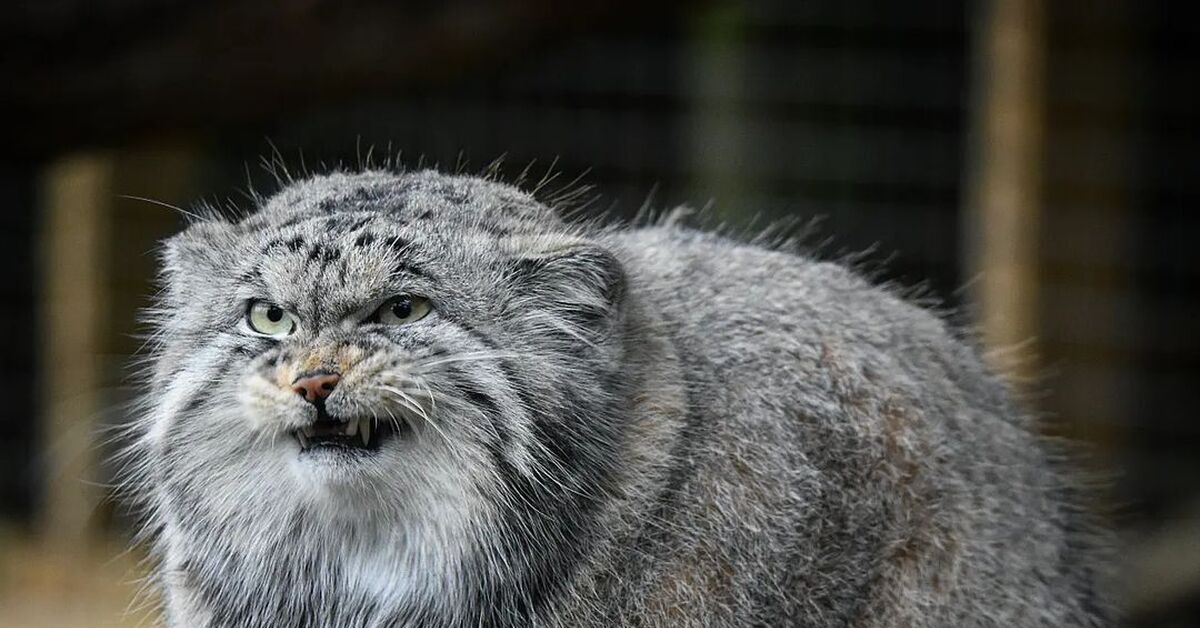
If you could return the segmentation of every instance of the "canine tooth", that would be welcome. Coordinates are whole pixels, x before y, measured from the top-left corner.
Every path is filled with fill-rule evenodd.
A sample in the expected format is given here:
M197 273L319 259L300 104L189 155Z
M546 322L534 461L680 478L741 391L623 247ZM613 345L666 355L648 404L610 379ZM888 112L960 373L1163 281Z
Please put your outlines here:
M308 441L306 437L303 432L299 431L295 433L302 449L306 449L308 446Z
M352 437L355 436L358 430L358 420L352 420L347 422L345 429L345 434Z
M370 419L363 419L362 422L359 433L363 445L366 446L369 444L371 428Z

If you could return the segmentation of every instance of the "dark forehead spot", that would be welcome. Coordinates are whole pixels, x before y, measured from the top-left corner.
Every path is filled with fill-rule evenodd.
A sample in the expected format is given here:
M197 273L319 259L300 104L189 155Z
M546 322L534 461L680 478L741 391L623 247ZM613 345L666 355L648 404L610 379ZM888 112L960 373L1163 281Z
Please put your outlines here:
M262 278L262 274L261 270L257 268L254 268L242 273L239 277L239 283L254 283L258 281Z
M371 221L371 217L360 217L342 215L344 216L336 216L325 219L324 226L325 231L330 232L335 232L350 233L358 230Z
M313 247L310 252L308 258L309 261L320 261L324 263L328 263L336 260L340 258L341 254L340 250L335 247L329 247L318 244Z
M371 233L362 233L355 239L354 244L357 247L364 247L369 245L375 240L375 236Z
M266 254L270 252L274 249L280 247L284 245L284 241L280 238L274 238L270 240L262 247L261 252L262 254Z
M394 275L402 275L404 274L428 278L430 276L420 267L410 262L401 260L395 262L392 273Z
M325 212L331 212L337 209L337 205L336 201L332 198L323 198L318 204L318 209Z
M304 244L304 240L302 236L297 236L287 241L286 245L289 250L293 252L296 252L302 248Z
M390 235L385 238L384 242L388 247L400 252L407 252L411 245L410 242L398 235Z
M347 227L346 231L351 232L357 231L369 223L373 219L369 216L357 219L353 222Z

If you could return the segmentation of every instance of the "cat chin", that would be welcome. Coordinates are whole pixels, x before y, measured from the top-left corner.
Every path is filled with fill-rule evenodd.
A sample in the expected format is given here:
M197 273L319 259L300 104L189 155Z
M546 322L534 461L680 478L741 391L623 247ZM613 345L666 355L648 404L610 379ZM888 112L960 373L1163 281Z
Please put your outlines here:
M280 453L285 458L296 482L302 491L321 496L330 490L343 491L359 488L369 490L372 485L379 482L379 477L388 457L384 452L370 452L348 451L333 447L314 448L302 451L293 446Z
M404 513L410 504L422 500L431 483L428 470L433 464L428 458L397 442L380 450L368 453L330 449L299 451L294 447L280 452L288 477L281 482L287 494L279 497L315 506L331 517L351 516L355 517L376 513L392 518L412 515Z

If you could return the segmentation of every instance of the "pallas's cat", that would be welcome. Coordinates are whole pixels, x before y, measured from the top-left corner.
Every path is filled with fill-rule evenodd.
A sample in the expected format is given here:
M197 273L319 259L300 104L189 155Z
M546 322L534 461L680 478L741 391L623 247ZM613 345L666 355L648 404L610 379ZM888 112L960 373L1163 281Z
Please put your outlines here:
M974 349L936 316L838 265L679 227L666 220L639 228L570 224L517 187L469 176L369 170L328 174L288 184L245 217L200 219L165 244L145 412L138 420L133 485L145 499L168 623L173 626L668 627L829 626L940 628L1107 625L1107 604L1097 588L1104 547L1084 516L1071 475Z

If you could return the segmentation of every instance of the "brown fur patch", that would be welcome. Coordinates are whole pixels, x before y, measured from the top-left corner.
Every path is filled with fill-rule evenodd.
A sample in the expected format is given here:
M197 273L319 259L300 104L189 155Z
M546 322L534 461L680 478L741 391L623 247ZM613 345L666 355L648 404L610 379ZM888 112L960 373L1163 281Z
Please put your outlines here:
M278 365L275 371L275 382L282 388L289 389L297 377L305 373L322 370L332 371L341 374L346 374L369 355L367 350L355 344L325 344L300 351L298 359L287 360Z

